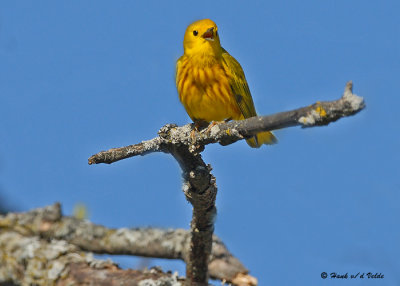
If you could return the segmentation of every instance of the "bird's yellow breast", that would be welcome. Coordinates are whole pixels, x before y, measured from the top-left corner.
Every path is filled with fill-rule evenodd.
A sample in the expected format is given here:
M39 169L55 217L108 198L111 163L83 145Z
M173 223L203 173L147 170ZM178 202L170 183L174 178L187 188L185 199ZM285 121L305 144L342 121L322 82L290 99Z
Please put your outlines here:
M177 66L176 83L180 99L190 117L194 120L203 120L208 122L215 121L221 121L227 119L242 119L242 116L233 94L229 81L230 74L228 74L221 61L212 57L211 58L199 57L189 57L183 56L178 62Z

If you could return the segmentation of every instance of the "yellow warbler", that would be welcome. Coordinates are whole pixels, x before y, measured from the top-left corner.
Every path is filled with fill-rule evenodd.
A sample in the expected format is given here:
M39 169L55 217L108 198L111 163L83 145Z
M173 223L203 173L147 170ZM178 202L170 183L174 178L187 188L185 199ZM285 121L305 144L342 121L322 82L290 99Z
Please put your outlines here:
M188 26L185 32L183 44L184 48L184 54L178 59L176 67L176 84L180 100L188 114L195 123L229 120L240 120L257 115L249 88L243 71L237 60L221 47L217 26L211 19L204 19L195 22ZM246 141L252 148L257 148L264 144L273 144L277 142L276 137L270 132L261 132Z

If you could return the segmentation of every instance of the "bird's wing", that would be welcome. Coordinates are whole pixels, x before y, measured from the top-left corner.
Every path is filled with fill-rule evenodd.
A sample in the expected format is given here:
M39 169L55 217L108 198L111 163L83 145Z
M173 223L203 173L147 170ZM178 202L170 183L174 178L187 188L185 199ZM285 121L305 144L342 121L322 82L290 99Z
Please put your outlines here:
M245 119L246 118L252 117L257 115L252 97L242 68L237 60L233 57L224 49L223 50L222 57L225 69L227 69L227 73L231 75L229 80L231 89L234 95L236 101Z
M182 56L177 60L176 64L175 77L176 84L178 87L178 79L179 81L178 77L179 71L181 67L183 59L183 56Z

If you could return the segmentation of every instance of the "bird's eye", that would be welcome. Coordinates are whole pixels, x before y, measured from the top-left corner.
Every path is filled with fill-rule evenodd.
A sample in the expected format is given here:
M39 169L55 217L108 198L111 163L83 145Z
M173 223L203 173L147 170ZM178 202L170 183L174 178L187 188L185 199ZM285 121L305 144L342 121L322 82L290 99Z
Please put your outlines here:
M194 30L193 33L194 36L197 36L198 35L198 31L196 30Z
M216 35L218 38L218 31L216 31Z

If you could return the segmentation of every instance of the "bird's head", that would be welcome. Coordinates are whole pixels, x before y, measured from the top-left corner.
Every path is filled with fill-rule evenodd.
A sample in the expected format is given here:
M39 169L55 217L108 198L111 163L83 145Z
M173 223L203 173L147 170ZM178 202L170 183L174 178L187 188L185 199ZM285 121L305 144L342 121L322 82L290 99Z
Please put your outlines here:
M184 53L187 55L206 54L217 55L221 54L222 50L218 33L218 27L212 20L208 19L202 19L204 20L199 20L189 25L185 33L183 45L184 45Z

